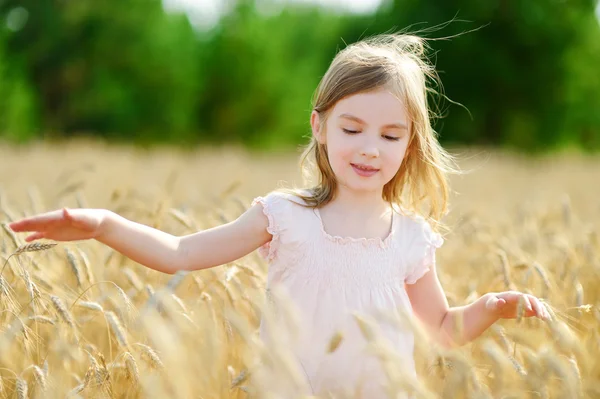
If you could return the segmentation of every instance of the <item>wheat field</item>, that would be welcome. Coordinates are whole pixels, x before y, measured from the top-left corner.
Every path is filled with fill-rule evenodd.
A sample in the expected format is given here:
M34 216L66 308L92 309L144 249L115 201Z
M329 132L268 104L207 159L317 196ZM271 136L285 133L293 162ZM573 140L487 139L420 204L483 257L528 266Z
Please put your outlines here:
M182 152L172 149L142 150L124 146L114 147L95 142L75 141L63 144L35 144L22 147L0 146L0 256L3 266L0 281L0 398L110 397L119 398L270 398L267 388L274 383L294 385L300 376L283 351L269 351L257 340L257 328L262 313L267 266L255 252L236 262L207 270L167 275L142 267L97 242L55 243L44 241L28 246L3 224L30 214L66 207L108 208L130 219L153 226L176 235L184 235L235 219L248 207L252 199L283 185L301 185L297 153L257 154L236 148L204 149ZM417 338L415 353L419 382L406 377L395 368L394 357L374 338L370 323L359 319L365 335L385 363L391 396L408 389L420 398L600 398L600 204L600 157L571 154L529 158L513 154L471 149L457 151L460 166L470 173L452 178L451 212L444 221L453 229L437 253L439 275L451 306L464 304L487 292L514 289L540 296L553 315L551 322L533 318L500 321L474 342L455 350L444 350ZM332 337L332 351L343 337Z

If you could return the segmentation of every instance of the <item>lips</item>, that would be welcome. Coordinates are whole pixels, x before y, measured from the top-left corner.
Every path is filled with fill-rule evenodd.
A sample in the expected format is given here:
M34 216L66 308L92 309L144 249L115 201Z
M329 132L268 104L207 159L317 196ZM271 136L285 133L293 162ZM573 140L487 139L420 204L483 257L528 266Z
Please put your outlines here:
M352 167L356 174L361 177L366 178L370 177L378 173L379 169L377 169L369 165L359 164L351 164Z
M351 163L352 166L358 169L366 171L377 171L380 170L369 165Z

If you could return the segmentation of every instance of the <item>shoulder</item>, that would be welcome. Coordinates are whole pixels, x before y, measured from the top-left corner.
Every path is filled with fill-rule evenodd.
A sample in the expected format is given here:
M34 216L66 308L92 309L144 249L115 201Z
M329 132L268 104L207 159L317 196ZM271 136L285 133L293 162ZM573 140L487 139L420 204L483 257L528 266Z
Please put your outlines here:
M307 189L281 189L272 191L263 197L258 197L254 199L253 203L260 202L264 204L276 204L280 206L285 206L300 205L304 207L308 206L307 202L302 197L311 197L311 192Z
M312 210L306 205L302 197L286 190L277 190L271 192L264 196L257 197L252 201L252 205L257 212L261 207L264 215L266 225L266 230L272 237L271 241L261 248L261 254L270 262L276 259L284 259L291 264L293 261L295 251L306 241L310 231L310 218L305 217L304 213Z
M413 211L407 209L399 205L394 205L394 210L399 214L402 221L401 228L404 234L404 238L413 243L416 244L420 243L434 246L439 248L443 243L444 241L441 235L433 230L431 223L423 216Z
M306 212L313 211L302 197L310 193L306 191L284 190L275 190L263 196L256 197L252 202L252 208L259 203L262 207L262 212L268 217L270 226L278 226L281 228L296 226L303 220Z

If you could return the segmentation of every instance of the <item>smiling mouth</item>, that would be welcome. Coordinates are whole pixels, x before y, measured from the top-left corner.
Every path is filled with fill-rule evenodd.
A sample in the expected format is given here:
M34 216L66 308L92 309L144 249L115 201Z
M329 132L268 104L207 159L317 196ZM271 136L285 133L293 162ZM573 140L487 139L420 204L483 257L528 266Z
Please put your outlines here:
M379 169L366 165L355 164L351 163L352 166L360 170L371 172L378 171Z

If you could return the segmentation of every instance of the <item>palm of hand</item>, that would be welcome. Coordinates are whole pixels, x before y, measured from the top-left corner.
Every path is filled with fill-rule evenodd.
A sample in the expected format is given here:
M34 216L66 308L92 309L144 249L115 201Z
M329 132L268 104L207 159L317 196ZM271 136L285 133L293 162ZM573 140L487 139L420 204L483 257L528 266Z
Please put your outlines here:
M28 242L43 238L58 241L70 241L90 239L98 236L102 222L104 219L104 211L100 209L78 209L70 210L63 208L64 209L37 215L10 223L9 226L14 232L34 232L26 237L25 241Z
M492 294L486 303L486 308L493 312L500 318L511 319L525 317L538 317L546 320L550 319L550 315L540 300L534 296L514 291L508 291L499 293Z

